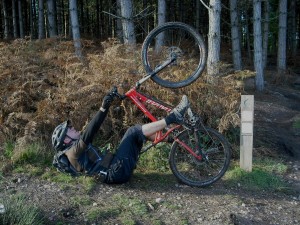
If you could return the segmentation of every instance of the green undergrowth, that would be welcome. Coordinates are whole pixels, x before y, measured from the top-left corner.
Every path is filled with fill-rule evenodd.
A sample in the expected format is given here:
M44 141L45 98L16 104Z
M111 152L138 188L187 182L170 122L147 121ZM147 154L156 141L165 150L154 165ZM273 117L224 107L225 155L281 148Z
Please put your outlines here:
M159 143L158 145L153 148L150 149L146 152L140 155L140 157L138 163L138 167L139 171L143 172L144 171L154 171L165 172L169 170L169 163L168 159L171 146L171 144L165 143Z
M293 124L293 128L298 129L300 129L300 119L298 119L294 121Z
M17 195L7 196L5 195L4 197L0 197L0 202L2 206L1 208L0 217L0 224L6 225L10 224L17 225L26 225L24 224L37 225L46 224L42 215L42 213L40 209L31 205L28 204L25 196L21 195Z
M241 169L237 162L229 169L225 175L224 180L227 185L233 187L238 187L242 189L251 190L255 191L260 190L275 192L278 191L282 192L286 192L290 191L290 188L283 178L283 175L288 171L288 166L284 162L272 159L264 158L266 159L253 160L253 167L251 172L246 172L245 170Z

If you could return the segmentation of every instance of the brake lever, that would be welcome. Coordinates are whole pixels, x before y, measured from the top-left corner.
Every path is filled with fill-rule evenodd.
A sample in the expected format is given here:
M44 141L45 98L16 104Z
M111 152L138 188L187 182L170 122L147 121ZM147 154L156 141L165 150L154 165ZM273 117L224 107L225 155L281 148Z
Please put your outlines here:
M199 119L199 117L193 113L190 107L187 109L188 120L189 122L192 126L195 126L197 122Z

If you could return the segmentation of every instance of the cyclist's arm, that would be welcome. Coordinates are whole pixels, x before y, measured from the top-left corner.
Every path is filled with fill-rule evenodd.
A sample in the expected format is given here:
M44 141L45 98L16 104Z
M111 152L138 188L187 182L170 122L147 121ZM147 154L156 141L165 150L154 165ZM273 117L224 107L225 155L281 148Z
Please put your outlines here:
M81 135L81 138L83 142L87 145L91 143L95 135L99 129L106 117L108 112L108 110L99 110L93 118L89 123L88 125Z

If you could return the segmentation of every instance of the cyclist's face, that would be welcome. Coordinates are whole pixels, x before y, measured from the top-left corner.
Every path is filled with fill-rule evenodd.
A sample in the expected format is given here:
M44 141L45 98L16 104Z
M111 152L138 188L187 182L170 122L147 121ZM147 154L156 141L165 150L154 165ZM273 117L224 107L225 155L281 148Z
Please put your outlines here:
M68 144L72 141L77 140L80 138L80 132L75 129L74 127L70 127L67 132L66 137L64 141L64 143Z

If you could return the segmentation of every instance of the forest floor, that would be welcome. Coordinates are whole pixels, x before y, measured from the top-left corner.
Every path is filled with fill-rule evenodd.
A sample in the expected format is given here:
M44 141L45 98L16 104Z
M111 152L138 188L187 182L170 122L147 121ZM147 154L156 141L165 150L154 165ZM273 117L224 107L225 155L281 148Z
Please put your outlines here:
M131 181L122 185L106 185L98 183L88 190L83 184L64 184L22 174L16 174L5 177L4 182L0 183L0 189L9 194L22 193L28 197L28 204L35 204L41 208L49 224L180 224L240 224L244 225L263 224L300 224L300 163L299 159L300 149L299 128L291 126L293 119L300 117L300 91L295 81L294 85L282 85L278 86L268 85L263 93L248 91L247 94L255 94L255 134L254 157L257 148L263 148L266 154L273 155L278 158L282 158L289 168L283 178L292 189L286 192L275 192L250 190L240 185L229 187L221 180L207 188L194 188L178 184L172 174L151 174L135 173ZM97 222L90 222L93 217L97 217Z

